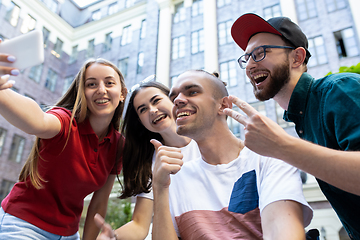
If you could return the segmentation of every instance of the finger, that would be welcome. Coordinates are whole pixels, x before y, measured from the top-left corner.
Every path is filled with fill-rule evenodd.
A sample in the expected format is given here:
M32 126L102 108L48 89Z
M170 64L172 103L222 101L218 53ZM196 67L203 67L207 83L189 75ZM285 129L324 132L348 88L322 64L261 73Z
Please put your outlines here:
M96 213L94 217L95 224L99 227L102 232L103 235L104 233L107 237L111 238L115 237L114 231L112 229L110 225L106 223L104 219L100 214Z
M20 71L18 69L11 67L9 67L1 66L1 62L0 64L0 75L4 75L7 74L15 76L19 75Z
M156 153L158 151L159 147L163 146L161 145L163 144L159 141L155 139L151 139L150 141L153 145L155 149Z
M250 117L257 114L259 113L250 105L246 102L234 96L229 96L229 99L237 106L247 115Z
M0 85L0 90L3 90L7 89L12 88L15 82L16 81L11 81L13 80L7 82L7 83Z
M5 62L12 63L16 61L16 57L13 56L8 54L0 54L0 60L1 62Z
M94 217L95 224L101 229L102 229L105 223L105 220L104 219L100 214L96 213Z
M245 126L247 125L247 117L241 114L240 113L228 108L224 109L223 111L227 116L231 117L240 123Z

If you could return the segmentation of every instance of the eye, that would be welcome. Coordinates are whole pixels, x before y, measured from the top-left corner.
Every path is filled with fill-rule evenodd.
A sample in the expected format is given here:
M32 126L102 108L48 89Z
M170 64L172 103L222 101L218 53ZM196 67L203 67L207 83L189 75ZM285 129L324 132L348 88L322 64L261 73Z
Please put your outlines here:
M198 92L194 90L190 91L189 92L189 96L192 96L197 94Z
M92 82L88 82L86 85L86 87L87 87L91 88L96 86L96 84Z
M153 100L153 103L154 105L161 101L161 98L157 98Z
M109 86L117 84L113 81L110 81L106 83L106 85L110 85Z
M146 112L147 109L148 108L144 107L139 109L139 113L141 114L145 112Z

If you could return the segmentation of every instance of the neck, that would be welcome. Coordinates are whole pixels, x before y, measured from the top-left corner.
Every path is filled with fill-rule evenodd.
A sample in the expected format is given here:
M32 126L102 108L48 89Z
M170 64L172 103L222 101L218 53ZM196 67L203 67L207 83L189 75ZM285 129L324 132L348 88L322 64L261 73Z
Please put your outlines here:
M304 72L296 72L292 71L290 75L290 79L288 83L275 95L273 99L285 110L287 110L293 91L300 78L303 73Z
M218 128L214 127L212 129L212 133L201 139L195 139L198 145L204 161L210 164L215 165L222 164L226 164L232 161L238 157L240 153L244 146L243 142L234 135L228 128L227 124L224 122L223 126Z
M90 115L89 120L90 124L94 132L98 137L99 138L99 142L103 140L103 138L107 135L109 127L112 117L108 119L91 117Z

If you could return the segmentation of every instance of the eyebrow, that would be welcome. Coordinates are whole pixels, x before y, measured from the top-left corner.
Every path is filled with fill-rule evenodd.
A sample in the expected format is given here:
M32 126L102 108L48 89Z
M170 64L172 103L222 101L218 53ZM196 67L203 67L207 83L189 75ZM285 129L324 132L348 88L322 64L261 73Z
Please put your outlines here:
M159 96L157 93L156 95L155 95L151 98L150 98L149 102L152 102L155 98ZM137 111L142 107L146 105L144 104L142 104L139 106L138 107L136 110Z

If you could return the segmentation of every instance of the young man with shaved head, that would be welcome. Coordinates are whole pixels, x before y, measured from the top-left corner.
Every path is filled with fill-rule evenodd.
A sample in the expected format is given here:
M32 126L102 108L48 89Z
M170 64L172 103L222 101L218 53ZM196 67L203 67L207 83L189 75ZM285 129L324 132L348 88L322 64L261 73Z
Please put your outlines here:
M230 109L226 109L225 113L237 120L245 126L245 146L261 155L278 158L315 176L321 189L338 215L351 239L360 239L360 138L360 75L351 73L341 74L335 74L316 80L306 73L308 60L311 55L308 49L308 42L306 37L299 27L288 18L282 17L272 18L267 21L254 14L244 14L232 25L232 35L234 40L246 53L238 59L241 68L246 69L246 73L252 83L256 98L262 101L272 98L285 110L284 119L295 124L299 139L288 134L278 125L266 117L260 114L247 103L235 97L229 97L246 115L242 115Z
M183 164L180 149L163 146L157 140L152 140L157 153L153 174L154 211L153 226L153 240L192 239L220 239L224 240L243 239L251 240L256 239L272 239L276 240L287 239L305 239L304 227L308 225L312 217L312 211L303 196L301 179L297 169L279 160L258 155L250 150L229 130L223 109L231 107L226 88L222 81L213 75L203 71L191 70L180 75L176 83L171 89L170 97L174 104L173 113L176 119L177 133L194 139L198 144L202 157Z

